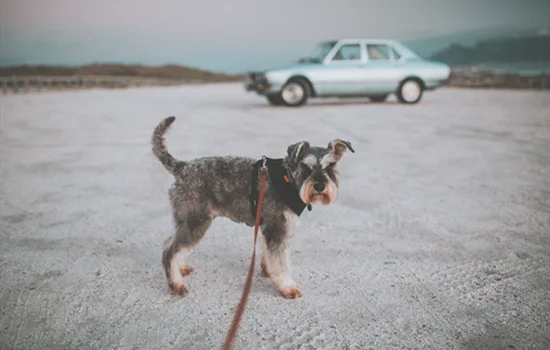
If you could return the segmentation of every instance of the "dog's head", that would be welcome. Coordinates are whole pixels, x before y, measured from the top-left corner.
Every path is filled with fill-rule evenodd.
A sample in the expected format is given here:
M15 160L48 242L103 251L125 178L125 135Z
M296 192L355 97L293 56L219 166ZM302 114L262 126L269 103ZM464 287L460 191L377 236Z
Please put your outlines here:
M339 139L335 139L329 143L327 147L311 147L308 141L304 141L293 144L288 147L285 162L297 186L298 186L301 199L306 203L313 203L320 202L325 205L333 203L338 199L338 184L339 175L337 166L347 150L354 152L350 142Z

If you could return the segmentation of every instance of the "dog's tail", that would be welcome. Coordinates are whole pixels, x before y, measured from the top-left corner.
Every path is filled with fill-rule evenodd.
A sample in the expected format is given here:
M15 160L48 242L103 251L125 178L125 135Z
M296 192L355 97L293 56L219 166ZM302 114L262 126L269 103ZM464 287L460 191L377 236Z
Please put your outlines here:
M170 173L174 175L178 173L185 164L185 162L175 159L168 151L165 145L164 135L171 125L175 120L175 116L171 116L159 122L159 123L154 130L152 137L152 149L153 153Z

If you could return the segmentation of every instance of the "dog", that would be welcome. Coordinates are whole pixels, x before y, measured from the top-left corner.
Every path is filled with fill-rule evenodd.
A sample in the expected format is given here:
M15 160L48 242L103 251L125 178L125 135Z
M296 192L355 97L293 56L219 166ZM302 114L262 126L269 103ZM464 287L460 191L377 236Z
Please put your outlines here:
M337 165L347 151L355 152L350 142L338 139L329 142L327 147L312 147L308 141L296 142L287 147L286 157L278 159L265 158L259 161L248 157L226 156L201 157L188 161L178 160L169 153L165 145L165 134L176 118L172 116L159 122L152 134L152 151L166 170L174 176L175 180L169 191L175 234L166 240L162 255L162 262L170 290L174 294L184 296L189 295L183 277L192 273L194 269L186 264L186 260L193 249L204 236L215 218L224 217L253 228L255 221L260 166L266 166L268 171L261 219L259 241L261 252L261 269L265 277L270 277L284 298L290 299L299 298L302 294L291 275L288 242L294 231L299 216L306 207L310 210L313 203L332 204L338 199L339 176Z

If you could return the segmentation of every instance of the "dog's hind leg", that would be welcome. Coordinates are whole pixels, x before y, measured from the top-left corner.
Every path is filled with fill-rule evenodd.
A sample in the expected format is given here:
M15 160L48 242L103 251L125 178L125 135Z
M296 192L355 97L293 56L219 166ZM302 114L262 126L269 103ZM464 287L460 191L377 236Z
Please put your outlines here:
M182 274L179 267L180 262L184 262L187 257L191 252L191 248L180 245L176 242L175 235L170 240L169 245L163 250L162 261L166 276L168 279L169 287L173 294L178 294L184 296L188 295L188 291L184 284Z
M193 272L193 269L185 263L193 248L200 240L204 235L212 223L213 218L204 212L188 212L185 216L175 220L176 224L176 232L167 246L164 250L162 260L165 271L172 293L184 296L188 295L188 291L184 284L183 277Z

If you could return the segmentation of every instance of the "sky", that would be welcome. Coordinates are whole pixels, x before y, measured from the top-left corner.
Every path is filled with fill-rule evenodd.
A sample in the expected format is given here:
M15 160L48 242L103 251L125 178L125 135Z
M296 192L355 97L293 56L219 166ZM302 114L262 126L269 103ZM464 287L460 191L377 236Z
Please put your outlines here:
M506 27L522 28L550 26L550 0L463 0L457 1L435 0L354 0L276 0L231 0L221 1L153 0L0 0L0 65L19 64L82 64L96 62L113 62L154 64L177 63L222 72L242 72L259 66L281 63L308 54L319 41L344 37L390 38L409 40L433 37L476 29Z

